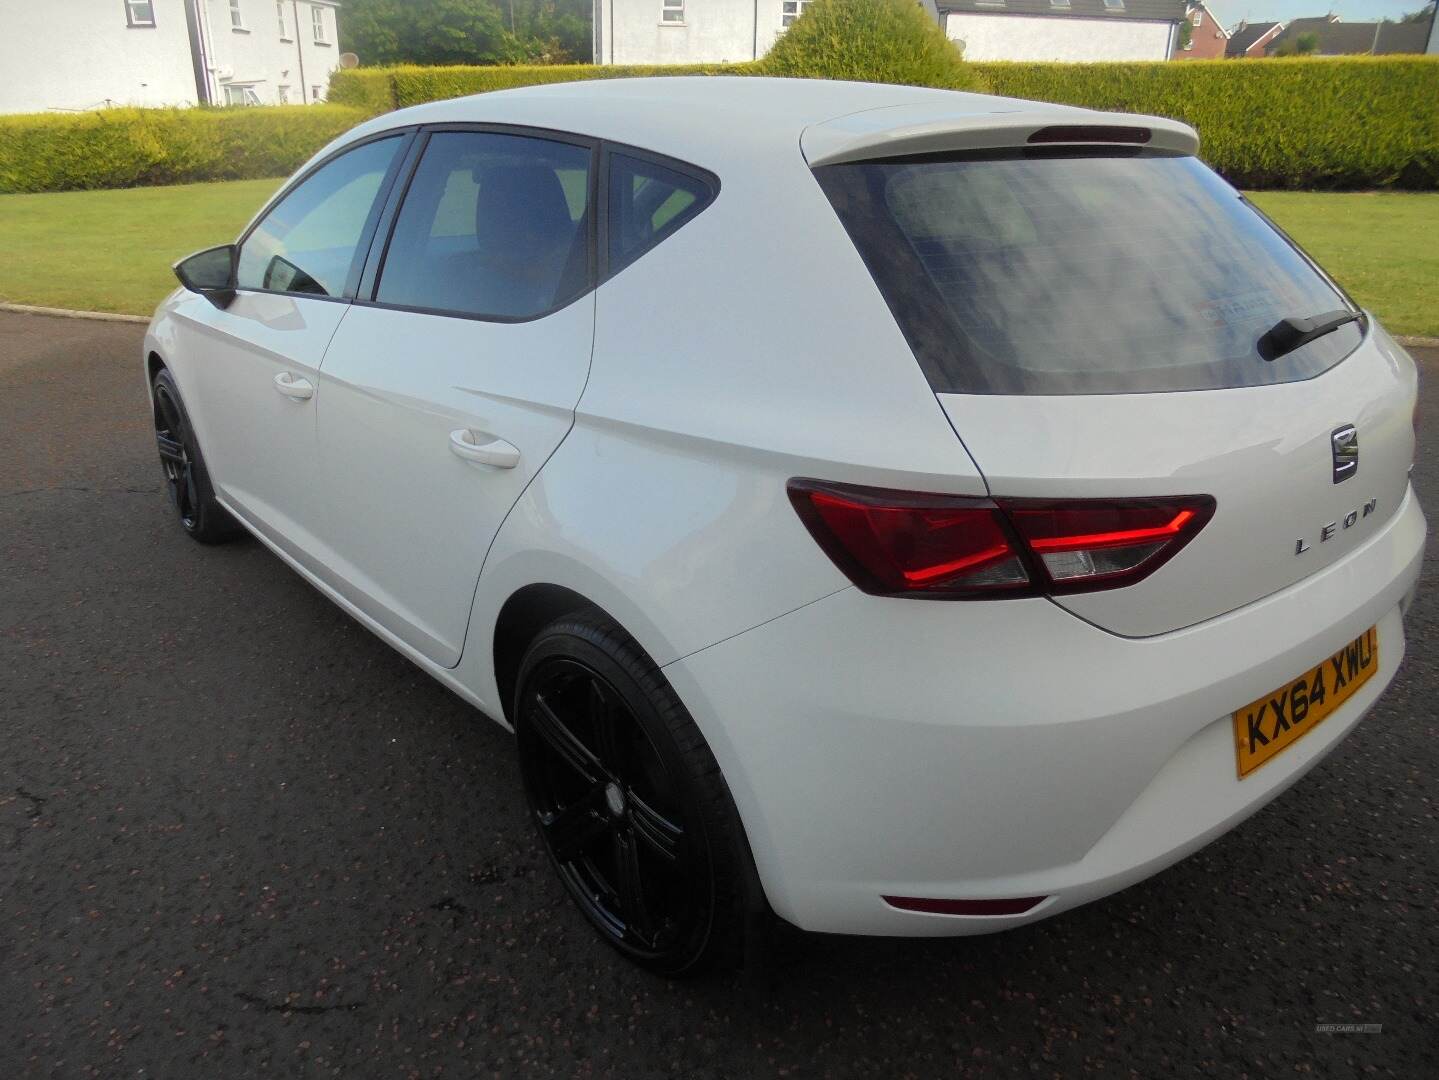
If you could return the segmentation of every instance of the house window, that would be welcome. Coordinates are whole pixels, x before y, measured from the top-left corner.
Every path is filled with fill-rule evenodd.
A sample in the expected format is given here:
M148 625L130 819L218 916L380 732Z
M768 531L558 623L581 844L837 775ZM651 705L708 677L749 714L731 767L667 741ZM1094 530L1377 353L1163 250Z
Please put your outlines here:
M245 30L241 6L241 0L229 0L230 22L231 20L232 30L241 31Z
M156 26L152 0L125 0L126 17L128 26L134 28L153 28Z
M311 102L320 102L323 98L321 85L316 84L311 86Z
M284 2L276 2L276 14L278 23L280 39L286 41L290 40L286 18L285 7Z
M662 0L661 23L683 24L685 20L684 0Z
M313 41L318 44L328 44L325 25L324 9L317 5L312 5L311 8Z
M1125 5L1124 0L1104 0L1105 10L1113 12L1121 12L1125 10Z
M1052 8L1069 9L1071 6L1071 0L1050 0Z
M290 87L287 85L280 85L277 87L278 101L279 104L284 105L290 104Z
M1005 7L1005 0L975 0L976 7Z
M782 26L787 27L791 26L799 17L805 13L810 5L811 0L782 0Z
M247 106L260 105L261 101L252 85L228 83L223 86L225 100L225 104L229 106Z
M1203 13L1202 9L1195 9L1192 14L1192 25L1197 28L1203 26Z

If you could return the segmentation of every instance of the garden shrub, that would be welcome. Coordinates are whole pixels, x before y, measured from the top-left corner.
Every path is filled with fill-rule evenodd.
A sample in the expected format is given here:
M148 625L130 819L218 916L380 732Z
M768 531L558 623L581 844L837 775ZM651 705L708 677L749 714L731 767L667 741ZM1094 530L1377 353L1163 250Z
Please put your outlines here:
M814 0L805 14L786 31L757 66L757 73L779 76L878 82L966 90L984 90L984 82L964 60L960 49L915 0Z
M755 66L751 64L659 65L584 65L528 65L362 68L335 72L331 79L329 100L352 104L374 113L437 100L540 84L629 77L728 74L748 74Z
M1404 56L1081 64L993 62L959 64L960 78L976 78L995 94L1116 111L1148 113L1179 119L1194 126L1201 136L1201 156L1238 186L1256 188L1349 189L1389 187L1416 190L1439 190L1439 57ZM804 42L805 23L830 5L862 9L872 0L817 0L764 61L749 64L651 68L586 65L368 69L336 73L331 94L359 102L344 85L352 79L387 80L392 106L544 82L659 74L764 74L799 64L799 58L784 59L788 41ZM897 62L888 68L863 73L873 81L907 81L918 68ZM856 67L829 68L830 73L859 76ZM954 75L931 74L929 85ZM814 61L849 65L852 60ZM385 97L367 91L369 101ZM811 27L828 25L817 17Z
M997 94L1108 110L1154 114L1184 121L1200 132L1200 157L1238 186L1254 188L1338 189L1393 187L1420 190L1439 189L1439 57L1362 57L1079 64L994 62L976 65Z
M301 106L168 109L116 108L82 113L0 116L0 192L43 192L277 177L291 173L321 147L363 119L364 112L335 104Z
M980 79L994 94L1181 119L1201 134L1201 157L1242 188L1439 190L1439 57L1362 57L1126 63L958 63L926 44L907 60L879 46L825 59L804 43L828 40L826 26L892 0L819 0L759 63L670 67L580 65L355 69L334 74L329 105L208 109L111 109L81 114L0 116L0 192L33 192L285 176L330 140L369 115L425 101L541 83L648 75L794 73L804 71L899 82L924 77L926 84L954 86L956 79ZM859 66L888 56L893 61L862 71Z

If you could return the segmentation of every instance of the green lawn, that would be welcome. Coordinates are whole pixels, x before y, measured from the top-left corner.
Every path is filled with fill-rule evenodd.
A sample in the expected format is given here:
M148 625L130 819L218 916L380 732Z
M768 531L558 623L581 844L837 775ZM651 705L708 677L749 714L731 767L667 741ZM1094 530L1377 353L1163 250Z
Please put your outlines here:
M0 300L46 306L148 315L176 283L170 265L189 252L233 240L282 180L261 180L149 188L27 195L0 195Z
M132 190L0 196L0 299L46 306L147 314L174 283L169 264L188 252L232 239L280 181L265 180ZM1394 333L1439 336L1439 194L1257 192L1251 197L1319 260L1363 304L1373 309Z
M1439 337L1439 193L1363 193L1252 192L1249 197L1311 254L1360 304L1374 311L1392 333Z

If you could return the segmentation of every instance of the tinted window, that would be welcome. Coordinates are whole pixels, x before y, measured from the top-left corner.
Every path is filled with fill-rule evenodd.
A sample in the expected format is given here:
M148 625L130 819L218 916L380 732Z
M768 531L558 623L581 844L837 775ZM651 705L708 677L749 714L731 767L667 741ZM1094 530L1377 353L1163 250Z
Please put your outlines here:
M1346 309L1351 305L1261 216L1217 176L1192 157L1114 156L882 162L825 167L815 170L937 392L1067 394L1209 389L1282 382L1311 377L1341 361L1362 339L1354 322L1270 363L1261 358L1256 343L1278 320Z
M390 304L497 318L528 318L556 309L587 290L590 279L589 183L591 151L584 147L542 139L491 133L443 132L432 136L406 195L382 269L377 299Z
M649 161L614 152L609 158L608 255L610 273L616 273L698 214L713 197L711 184L703 178Z
M402 140L397 137L370 142L329 162L303 181L267 214L241 247L237 279L240 288L330 296L342 295L379 190Z

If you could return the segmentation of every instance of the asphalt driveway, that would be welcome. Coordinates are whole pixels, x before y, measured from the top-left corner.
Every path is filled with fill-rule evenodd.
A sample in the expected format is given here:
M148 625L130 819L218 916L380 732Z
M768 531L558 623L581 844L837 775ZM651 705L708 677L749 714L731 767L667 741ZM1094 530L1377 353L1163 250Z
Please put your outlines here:
M164 501L138 368L140 327L0 314L0 1077L465 1076L764 1077L1439 1076L1439 550L1431 546L1424 593L1409 619L1409 653L1397 683L1362 727L1305 781L1234 834L1143 885L1040 925L995 938L922 942L784 936L763 976L671 985L630 970L593 939L551 875L526 821L509 738L349 620L254 541L206 550L182 536ZM1417 482L1431 515L1439 512L1439 353L1430 358ZM1318 1031L1331 1023L1383 1025L1377 1034Z

